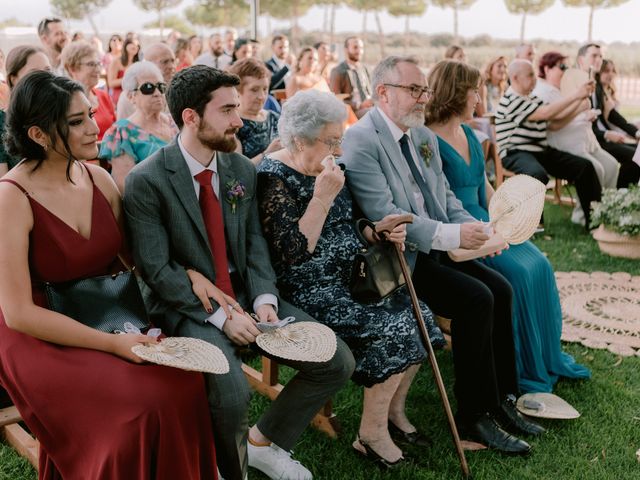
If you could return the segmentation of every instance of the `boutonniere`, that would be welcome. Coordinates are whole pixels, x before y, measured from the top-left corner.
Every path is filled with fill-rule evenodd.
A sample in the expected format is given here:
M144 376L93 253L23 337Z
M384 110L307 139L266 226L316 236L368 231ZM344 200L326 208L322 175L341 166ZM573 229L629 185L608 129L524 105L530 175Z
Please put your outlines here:
M226 183L227 192L226 193L226 200L231 206L231 212L234 213L236 212L237 205L240 200L245 196L246 188L243 183L235 179Z
M426 166L427 167L431 166L430 165L430 161L433 155L433 150L432 152L431 147L428 141L424 141L419 147L420 153L423 159Z

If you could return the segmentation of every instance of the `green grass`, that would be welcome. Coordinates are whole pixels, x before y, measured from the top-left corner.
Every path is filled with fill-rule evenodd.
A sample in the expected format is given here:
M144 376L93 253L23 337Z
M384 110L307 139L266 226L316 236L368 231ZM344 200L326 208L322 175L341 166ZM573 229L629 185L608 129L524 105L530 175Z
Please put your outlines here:
M576 344L565 344L565 350L593 370L593 378L588 381L560 381L555 392L576 407L582 414L581 418L571 421L544 421L549 433L538 439L530 440L535 449L528 458L509 457L488 451L466 453L475 480L628 480L640 478L640 465L634 456L640 445L640 358L620 358L608 352L592 350ZM434 442L434 447L420 452L413 452L414 464L386 473L354 454L350 445L357 431L363 391L351 383L338 394L334 400L335 409L343 428L343 434L335 441L310 428L305 431L295 450L295 457L310 468L317 480L374 480L390 478L402 480L436 480L460 478L458 463L429 367L425 365L419 373L409 396L409 416ZM640 261L616 259L600 254L594 241L582 229L570 224L570 208L548 205L545 211L546 233L534 240L547 255L557 270L608 271L624 271L640 276ZM27 463L6 446L0 444L0 480L33 480L37 475ZM439 352L437 356L443 376L450 392L453 376L450 352ZM268 405L268 400L256 395L251 404L250 417L254 421ZM263 480L267 478L252 470L249 475L252 480ZM285 378L292 373L282 369Z

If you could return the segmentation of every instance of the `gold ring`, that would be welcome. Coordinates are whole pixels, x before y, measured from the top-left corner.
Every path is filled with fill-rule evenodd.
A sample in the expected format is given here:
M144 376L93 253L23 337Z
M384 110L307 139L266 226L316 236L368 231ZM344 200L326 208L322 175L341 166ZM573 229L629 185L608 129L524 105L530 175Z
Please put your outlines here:
M238 303L236 303L230 307L233 309L237 309L235 308L240 307L240 304Z

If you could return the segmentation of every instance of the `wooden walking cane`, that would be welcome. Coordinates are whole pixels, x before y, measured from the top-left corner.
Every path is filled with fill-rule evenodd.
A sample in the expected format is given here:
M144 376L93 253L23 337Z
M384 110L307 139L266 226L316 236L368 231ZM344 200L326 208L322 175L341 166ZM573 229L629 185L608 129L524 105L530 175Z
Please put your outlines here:
M462 445L459 436L446 391L423 317L412 280L411 273L400 245L394 243L395 250L398 257L404 278L411 297L412 306L428 356L447 418L455 447L459 458L462 471L465 478L469 477L470 473ZM399 225L413 222L413 216L409 214L405 214L385 221L376 222L376 233L383 234L386 240L393 229Z

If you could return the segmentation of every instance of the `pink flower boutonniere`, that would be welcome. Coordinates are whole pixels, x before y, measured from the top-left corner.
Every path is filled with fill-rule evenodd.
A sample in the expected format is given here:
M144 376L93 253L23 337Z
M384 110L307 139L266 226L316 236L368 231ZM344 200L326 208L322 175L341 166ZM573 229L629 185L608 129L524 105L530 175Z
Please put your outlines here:
M433 150L432 152L431 147L428 141L423 143L422 143L419 148L422 157L427 168L428 167L430 166L430 162L433 155Z
M231 206L231 212L234 213L236 212L237 205L240 200L245 196L246 188L243 183L235 179L226 183L227 192L226 193L226 200Z

